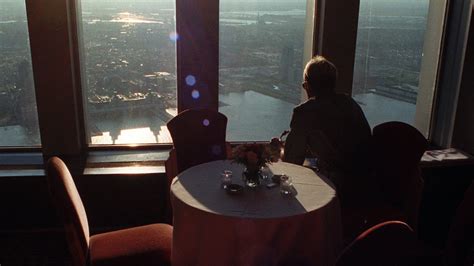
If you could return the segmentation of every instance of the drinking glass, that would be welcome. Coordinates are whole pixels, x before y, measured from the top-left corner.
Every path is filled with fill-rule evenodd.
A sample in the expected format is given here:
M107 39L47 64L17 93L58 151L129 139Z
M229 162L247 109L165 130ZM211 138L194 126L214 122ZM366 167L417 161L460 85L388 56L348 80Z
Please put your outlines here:
M271 172L269 168L267 167L269 166L264 166L262 167L261 167L260 171L262 178L263 181L268 183L269 181Z
M283 195L291 195L292 193L292 186L293 186L291 177L284 174L280 176L280 193Z
M233 174L232 171L228 170L224 170L221 174L221 185L223 189L226 189L228 185L232 184L232 178Z

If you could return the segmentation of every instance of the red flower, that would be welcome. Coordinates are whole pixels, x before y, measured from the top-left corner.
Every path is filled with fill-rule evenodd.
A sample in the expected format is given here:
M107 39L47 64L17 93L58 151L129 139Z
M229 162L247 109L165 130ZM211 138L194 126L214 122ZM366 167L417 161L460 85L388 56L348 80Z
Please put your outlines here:
M250 166L259 168L269 163L278 161L280 157L280 151L282 146L280 142L276 142L273 138L270 143L257 143L245 144L239 145L234 148L232 152L234 162L242 164L246 166Z

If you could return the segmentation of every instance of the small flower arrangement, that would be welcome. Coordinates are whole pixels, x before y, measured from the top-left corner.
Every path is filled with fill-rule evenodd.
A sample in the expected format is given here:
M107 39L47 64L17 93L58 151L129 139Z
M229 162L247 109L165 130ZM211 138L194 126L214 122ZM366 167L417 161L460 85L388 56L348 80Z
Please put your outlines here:
M243 144L239 145L234 148L232 153L234 162L242 164L246 166L248 170L257 170L265 166L269 163L278 161L280 158L280 153L282 145L278 138L273 138L270 143L259 143Z

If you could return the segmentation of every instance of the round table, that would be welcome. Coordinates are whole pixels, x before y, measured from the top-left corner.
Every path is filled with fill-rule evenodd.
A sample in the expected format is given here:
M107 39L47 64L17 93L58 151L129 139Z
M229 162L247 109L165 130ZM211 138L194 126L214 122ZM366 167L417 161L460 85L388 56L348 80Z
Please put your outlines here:
M233 183L244 185L240 177L244 166L228 161L214 161L190 168L178 175L173 181L171 187L171 195L174 225L172 259L173 265L334 265L338 253L342 246L342 234L339 203L334 186L328 179L320 176L309 168L282 162L269 164L270 174L285 174L292 177L296 195L284 196L280 194L279 187L267 188L264 184L256 189L245 188L241 194L231 195L221 188L221 173L225 170L231 170L233 174Z

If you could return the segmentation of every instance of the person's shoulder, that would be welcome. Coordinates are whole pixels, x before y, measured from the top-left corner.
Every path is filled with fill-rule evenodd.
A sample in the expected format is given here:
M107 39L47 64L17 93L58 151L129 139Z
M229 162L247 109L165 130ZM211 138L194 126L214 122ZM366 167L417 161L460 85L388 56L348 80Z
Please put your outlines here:
M347 97L354 108L361 109L361 107L359 103L360 102L355 101L357 100L355 99L354 98L350 96L345 96Z
M339 100L344 101L353 101L353 99L350 95L343 93L337 93L333 95L335 96L334 97Z
M294 108L294 112L304 112L309 110L313 110L318 104L316 100L314 99L310 99L298 105Z
M359 105L355 99L349 95L340 93L338 94L336 94L337 101L348 105L359 106Z

